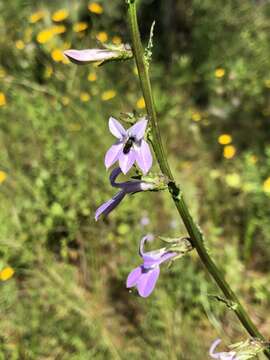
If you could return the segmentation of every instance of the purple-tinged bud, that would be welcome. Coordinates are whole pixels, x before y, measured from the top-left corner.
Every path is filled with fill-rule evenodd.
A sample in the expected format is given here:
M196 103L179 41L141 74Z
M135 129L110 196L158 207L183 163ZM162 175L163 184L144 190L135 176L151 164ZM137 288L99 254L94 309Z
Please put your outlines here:
M122 44L118 46L112 46L108 45L103 49L88 49L78 50L72 49L64 51L64 55L72 62L78 65L83 65L95 62L99 62L101 66L104 62L119 60L124 60L132 58L133 55L130 46Z

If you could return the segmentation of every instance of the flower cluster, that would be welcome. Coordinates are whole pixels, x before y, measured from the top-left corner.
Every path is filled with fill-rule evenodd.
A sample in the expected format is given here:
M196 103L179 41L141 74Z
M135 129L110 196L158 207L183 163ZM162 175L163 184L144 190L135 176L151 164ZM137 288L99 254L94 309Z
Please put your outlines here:
M99 206L95 213L95 220L98 221L101 216L108 216L120 203L127 195L145 191L153 191L162 190L167 187L168 181L164 176L149 176L148 174L152 166L153 160L150 147L147 141L147 134L148 120L144 117L138 119L130 128L126 129L123 126L117 119L110 117L108 124L109 129L112 135L116 138L116 142L109 148L105 155L104 163L107 170L117 163L118 167L114 168L110 173L109 180L112 187L118 189L118 192L110 199ZM149 240L149 236L146 236L141 239L139 253L143 261L143 264L132 270L127 279L126 284L127 288L136 287L140 296L145 297L149 296L152 292L159 276L161 264L179 257L190 251L192 247L183 243L179 243L178 239L173 239L168 246L154 251L144 252L144 244ZM130 46L122 44L109 44L100 49L65 50L64 54L70 61L78 65L83 65L95 62L102 64L109 61L130 59L133 55ZM122 175L127 175L134 166L136 167L138 176L122 182L116 182L117 178ZM143 97L138 104L138 108L145 108L145 103Z

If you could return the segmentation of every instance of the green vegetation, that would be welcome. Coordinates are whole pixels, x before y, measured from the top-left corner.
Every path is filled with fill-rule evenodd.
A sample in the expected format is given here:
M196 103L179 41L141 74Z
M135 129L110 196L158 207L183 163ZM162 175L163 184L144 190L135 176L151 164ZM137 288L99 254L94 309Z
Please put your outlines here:
M129 41L124 2L119 0L89 4L83 1L31 2L17 0L7 3L0 0L0 255L1 317L0 328L0 359L160 359L206 360L210 343L218 336L230 343L246 338L238 321L224 304L213 298L220 293L205 273L197 256L193 253L176 262L168 271L164 268L155 290L148 299L142 299L124 287L128 272L140 262L137 249L140 238L148 232L166 236L185 235L184 228L176 216L173 205L163 193L141 193L127 198L107 219L94 223L94 210L113 194L103 162L104 154L113 140L106 126L110 115L120 118L122 113L135 111L145 114L133 61L96 66L78 67L67 62L61 53L68 48L88 48L96 46L98 40L116 43ZM195 217L205 235L207 246L224 272L229 283L246 305L252 318L262 333L269 337L269 308L270 302L268 265L270 254L269 198L270 194L270 37L269 33L270 5L267 1L197 1L169 2L165 9L163 1L141 1L140 14L144 39L147 43L152 20L156 20L151 72L162 133L169 160ZM142 226L141 219L144 215L150 219L149 225Z

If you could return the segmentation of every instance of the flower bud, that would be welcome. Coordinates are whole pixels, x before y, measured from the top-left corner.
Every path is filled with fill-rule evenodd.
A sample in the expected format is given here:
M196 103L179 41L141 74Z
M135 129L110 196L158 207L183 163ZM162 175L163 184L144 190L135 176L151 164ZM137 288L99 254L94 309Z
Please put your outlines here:
M72 49L64 51L64 55L69 58L69 60L76 64L81 65L88 64L94 62L99 62L101 66L106 62L118 60L124 60L132 58L133 55L130 46L122 44L117 46L113 45L108 45L103 49L88 49L78 50Z

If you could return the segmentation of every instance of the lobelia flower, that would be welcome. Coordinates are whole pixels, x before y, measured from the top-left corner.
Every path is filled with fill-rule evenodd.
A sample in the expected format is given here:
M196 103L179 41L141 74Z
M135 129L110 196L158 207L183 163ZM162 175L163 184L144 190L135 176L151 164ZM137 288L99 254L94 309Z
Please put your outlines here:
M69 60L76 64L81 65L88 64L94 62L101 62L101 64L110 61L119 60L123 60L128 59L133 57L132 52L129 46L122 44L118 46L108 45L103 49L87 49L79 50L71 49L64 51L64 55L69 58Z
M137 287L138 292L141 297L148 297L153 291L159 276L160 272L160 264L167 261L171 259L177 255L177 253L166 250L166 248L162 248L156 251L144 252L144 245L146 241L149 241L149 234L140 240L139 254L143 260L143 264L132 270L128 276L126 283L126 288Z
M147 120L143 118L128 129L126 131L123 127L117 120L110 116L109 123L109 127L110 131L118 140L115 144L110 147L105 156L105 165L107 169L111 166L117 161L119 161L119 165L123 173L126 174L131 168L136 161L137 165L142 171L144 175L149 171L152 165L152 155L148 144L144 139L144 135L146 130L147 124Z
M155 183L138 180L132 180L124 182L118 183L114 182L121 172L122 171L119 167L112 170L110 177L110 182L112 186L121 189L114 197L101 205L96 211L95 216L96 222L102 214L106 216L122 201L126 194L139 192L144 191L153 190L158 187Z
M214 359L225 360L239 360L239 359L236 355L238 354L234 351L224 352L214 352L217 346L220 344L221 340L222 339L216 339L212 344L209 351L209 355Z

